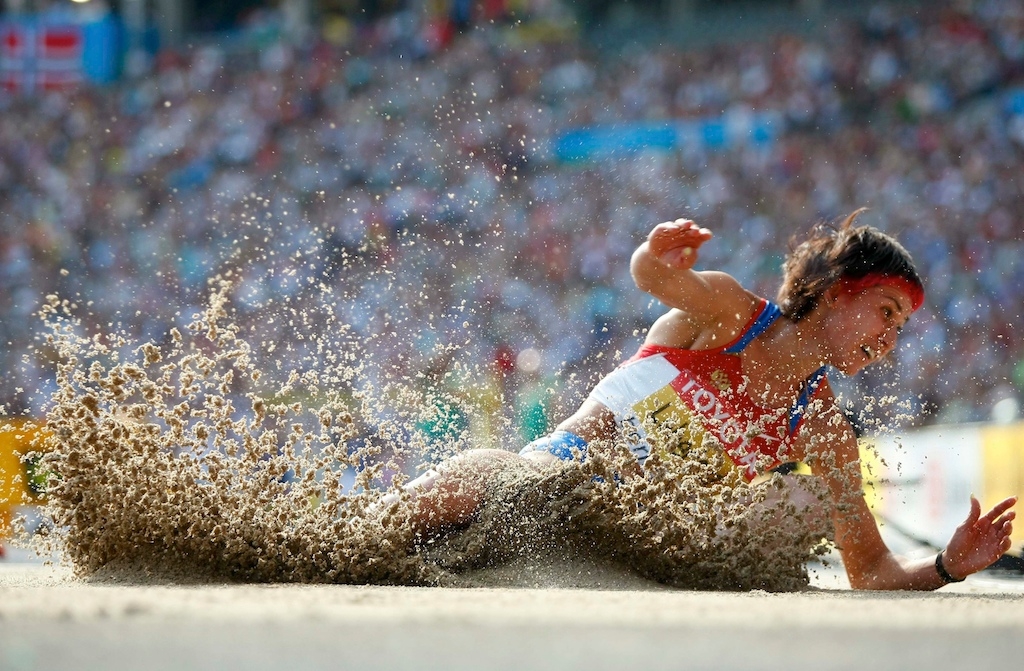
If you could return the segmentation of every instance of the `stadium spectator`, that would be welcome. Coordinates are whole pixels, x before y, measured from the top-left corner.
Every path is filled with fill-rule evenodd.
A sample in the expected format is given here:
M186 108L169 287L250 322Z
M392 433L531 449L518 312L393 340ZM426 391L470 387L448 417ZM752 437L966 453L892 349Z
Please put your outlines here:
M498 384L508 396L536 394L536 379L548 380L571 365L583 375L558 379L559 398L570 398L618 362L598 352L632 352L657 310L609 260L627 255L650 223L686 212L714 226L720 239L706 260L759 292L776 273L790 235L866 202L871 223L898 234L921 266L930 297L892 363L897 372L865 377L856 396L904 398L929 421L986 420L998 381L1021 393L1024 347L1016 323L1023 301L1021 161L1024 154L1024 5L1012 0L989 0L920 13L881 10L820 37L766 36L763 41L688 50L663 45L598 54L564 27L487 23L438 41L435 27L412 16L390 17L298 47L259 30L259 48L206 45L155 59L152 71L110 87L25 99L0 96L0 319L5 375L0 399L35 389L33 415L41 412L53 367L32 315L48 293L81 302L90 334L121 328L134 338L159 340L203 303L207 277L231 266L240 269L235 295L244 332L263 343L279 340L264 321L266 301L305 296L309 277L333 290L340 315L363 337L380 369L426 369L446 344L472 342L458 353L464 368L492 369L502 350L538 352L530 374L509 367ZM560 161L552 148L562 134L579 126L726 118L740 121L755 113L777 114L785 130L770 142L641 150L592 161ZM413 340L376 337L386 325L411 321L426 325ZM866 428L911 412L891 411L858 420ZM302 348L273 356L302 358Z

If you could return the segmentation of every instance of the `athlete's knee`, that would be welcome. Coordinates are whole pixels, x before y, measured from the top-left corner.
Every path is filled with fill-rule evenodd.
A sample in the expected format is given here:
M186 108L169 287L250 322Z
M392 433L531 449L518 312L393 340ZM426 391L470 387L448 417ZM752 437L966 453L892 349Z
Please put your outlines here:
M439 481L445 481L462 478L468 476L475 477L486 476L487 472L500 467L510 457L516 456L499 450L481 449L475 449L458 454L429 469L404 485L404 489L414 496L431 491Z
M451 473L459 473L476 476L486 476L492 472L522 460L519 456L513 453L497 449L473 449L458 454L443 462L436 467L436 471L443 475Z
M501 470L526 461L517 455L500 450L488 449L476 449L461 453L445 461L406 485L406 489L413 497L414 522L421 533L427 535L449 528L462 526L472 520L483 504L491 487Z

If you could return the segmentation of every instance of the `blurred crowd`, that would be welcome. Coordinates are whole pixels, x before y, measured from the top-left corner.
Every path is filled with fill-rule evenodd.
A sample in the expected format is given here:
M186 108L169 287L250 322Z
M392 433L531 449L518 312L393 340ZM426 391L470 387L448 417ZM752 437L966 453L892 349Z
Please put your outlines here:
M115 85L27 99L0 96L0 325L3 402L40 414L53 384L53 355L39 344L41 326L34 315L48 293L78 302L86 333L123 332L138 341L161 341L204 303L209 277L234 268L236 322L269 360L293 360L299 367L325 354L309 343L344 322L364 342L359 384L384 386L400 377L427 390L440 386L496 420L478 431L514 443L535 437L572 405L595 379L632 353L662 308L632 287L628 256L656 222L687 215L714 230L701 264L728 271L762 294L773 297L787 247L814 224L869 206L861 220L898 235L912 253L926 282L927 302L907 327L891 365L839 385L863 424L904 415L918 423L988 420L1024 391L1024 336L1019 328L1024 292L1024 2L1017 0L929 3L928 12L877 8L864 20L844 22L813 38L769 34L759 41L687 49L662 43L598 51L554 9L532 19L494 20L442 32L407 12L295 43L262 28L257 44L210 44L156 54L150 65ZM760 112L776 114L781 129L771 141L634 149L589 160L563 161L551 149L562 134L581 127L718 118L733 119ZM423 429L442 440L471 424L457 403L443 407ZM338 321L302 316L293 308L313 300L329 303ZM283 308L295 319L268 319L268 310Z

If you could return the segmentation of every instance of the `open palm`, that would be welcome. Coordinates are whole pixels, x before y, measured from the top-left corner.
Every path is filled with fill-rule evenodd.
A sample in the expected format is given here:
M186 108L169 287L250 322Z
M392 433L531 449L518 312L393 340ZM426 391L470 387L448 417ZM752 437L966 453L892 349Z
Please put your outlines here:
M960 578L981 570L993 563L1011 547L1012 521L1015 517L1015 511L1009 509L1017 502L1016 497L1006 498L985 515L981 515L981 507L979 501L972 495L970 513L965 521L956 529L943 554L944 566L951 575Z

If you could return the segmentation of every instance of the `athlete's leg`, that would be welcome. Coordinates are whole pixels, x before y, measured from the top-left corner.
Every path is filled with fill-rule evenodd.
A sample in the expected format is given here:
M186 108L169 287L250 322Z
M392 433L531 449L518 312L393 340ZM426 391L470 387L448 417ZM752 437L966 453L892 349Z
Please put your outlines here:
M516 478L515 470L533 470L561 460L572 460L586 458L587 442L575 434L562 430L535 440L517 454L495 449L477 449L458 454L406 484L404 489L412 498L411 521L417 534L428 537L452 528L463 526L471 522L484 502L489 487L500 486L501 476ZM371 510L381 512L399 498L399 494L389 494Z
M404 489L412 498L411 520L417 535L429 537L449 529L461 527L471 522L485 499L487 488L499 478L501 471L524 467L535 468L546 458L551 461L555 460L554 456L542 454L528 458L506 451L494 449L476 449L459 454L445 461L405 485ZM399 494L389 494L373 509L382 510L399 498Z

